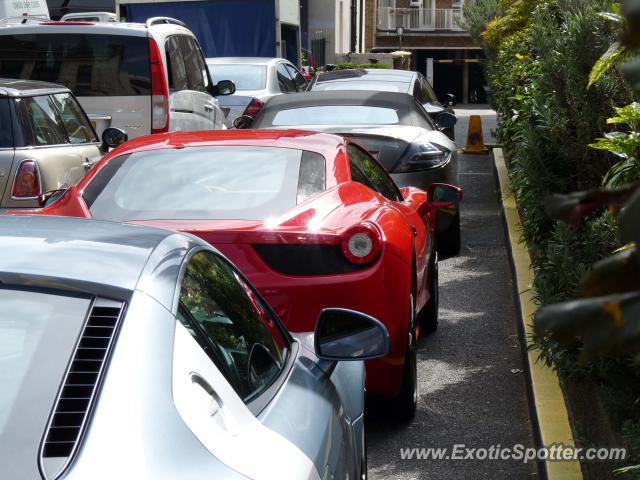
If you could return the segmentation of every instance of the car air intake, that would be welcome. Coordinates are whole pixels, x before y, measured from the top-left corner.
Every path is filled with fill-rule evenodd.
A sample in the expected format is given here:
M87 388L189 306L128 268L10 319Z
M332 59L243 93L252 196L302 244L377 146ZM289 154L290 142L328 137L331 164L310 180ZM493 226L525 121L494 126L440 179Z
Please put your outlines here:
M48 478L55 478L60 474L77 448L78 443L87 423L113 343L123 309L123 303L98 298L93 305L88 319L83 328L51 418L41 453L43 470Z

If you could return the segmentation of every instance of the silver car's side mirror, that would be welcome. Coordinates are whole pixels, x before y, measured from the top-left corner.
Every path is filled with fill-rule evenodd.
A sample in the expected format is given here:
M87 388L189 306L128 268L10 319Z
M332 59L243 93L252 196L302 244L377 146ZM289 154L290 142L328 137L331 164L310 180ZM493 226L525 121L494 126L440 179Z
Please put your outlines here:
M115 148L129 140L126 132L120 129L113 127L109 127L103 131L102 135L103 147L111 148Z
M437 115L435 119L436 125L438 129L443 130L448 128L452 128L457 122L456 116L450 113L446 112L442 112Z
M390 346L389 335L386 327L378 320L368 315L348 309L328 308L321 312L317 321L315 332L315 353L322 360L335 362L339 361L360 360L368 360L383 357L388 354Z

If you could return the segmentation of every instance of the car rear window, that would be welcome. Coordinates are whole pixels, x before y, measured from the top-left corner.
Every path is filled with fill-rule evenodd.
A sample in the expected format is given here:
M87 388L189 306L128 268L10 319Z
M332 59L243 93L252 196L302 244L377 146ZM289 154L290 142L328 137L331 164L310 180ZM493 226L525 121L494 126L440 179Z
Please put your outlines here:
M118 221L168 219L231 219L264 220L281 214L313 195L325 190L325 160L320 154L285 148L245 146L215 146L211 147L192 147L176 150L138 152L113 159L99 171L86 188L83 197L95 219Z
M147 37L74 33L76 34L34 34L2 35L0 42L0 77L39 80L65 85L78 96L134 96L151 94L150 68L148 42Z
M234 82L237 91L263 90L266 86L266 74L267 70L266 66L258 65L232 65L208 64L209 71L212 78L213 83L216 84L221 80L230 80Z
M319 81L313 84L311 90L316 91L332 91L353 90L382 91L406 93L409 91L410 83L392 82L379 82L353 79L349 81L329 81L325 82Z
M272 121L272 126L294 126L329 125L390 125L399 123L399 119L397 111L391 108L357 105L325 105L321 106L312 106L283 110L276 113Z
M41 478L38 466L38 450L68 364L91 302L90 298L65 296L51 293L6 288L0 288L0 386L0 462L3 478Z

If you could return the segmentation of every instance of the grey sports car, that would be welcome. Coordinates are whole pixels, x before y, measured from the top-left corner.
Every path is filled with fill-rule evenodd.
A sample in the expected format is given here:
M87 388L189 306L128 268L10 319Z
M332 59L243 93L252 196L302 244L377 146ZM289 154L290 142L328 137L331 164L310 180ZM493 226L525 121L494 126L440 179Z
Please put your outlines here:
M353 479L366 477L363 424L364 374L362 361L338 362L383 356L388 349L387 329L374 319L356 312L331 309L322 312L315 331L294 337L285 330L268 305L236 269L212 247L194 237L163 230L68 218L7 216L0 219L0 449L0 478L13 479L199 479Z

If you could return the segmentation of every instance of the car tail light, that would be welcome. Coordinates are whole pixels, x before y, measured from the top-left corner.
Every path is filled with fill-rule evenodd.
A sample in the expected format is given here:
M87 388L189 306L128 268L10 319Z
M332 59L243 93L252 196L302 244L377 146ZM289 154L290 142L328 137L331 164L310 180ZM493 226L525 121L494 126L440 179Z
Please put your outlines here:
M429 170L442 167L448 163L451 159L451 153L448 149L427 141L415 141L409 147L397 164L390 173L405 173Z
M382 248L382 237L380 231L373 224L366 223L350 228L343 236L341 243L342 252L346 259L352 263L360 265L369 263L377 259L381 252Z
M38 197L42 192L40 181L40 174L36 162L33 160L23 160L20 164L17 171L12 188L11 194L13 198L19 199L34 198Z
M169 101L168 88L161 53L155 40L149 38L149 46L151 70L152 115L152 134L169 132Z
M245 115L255 119L257 115L264 106L264 102L254 97L244 110L243 115Z

